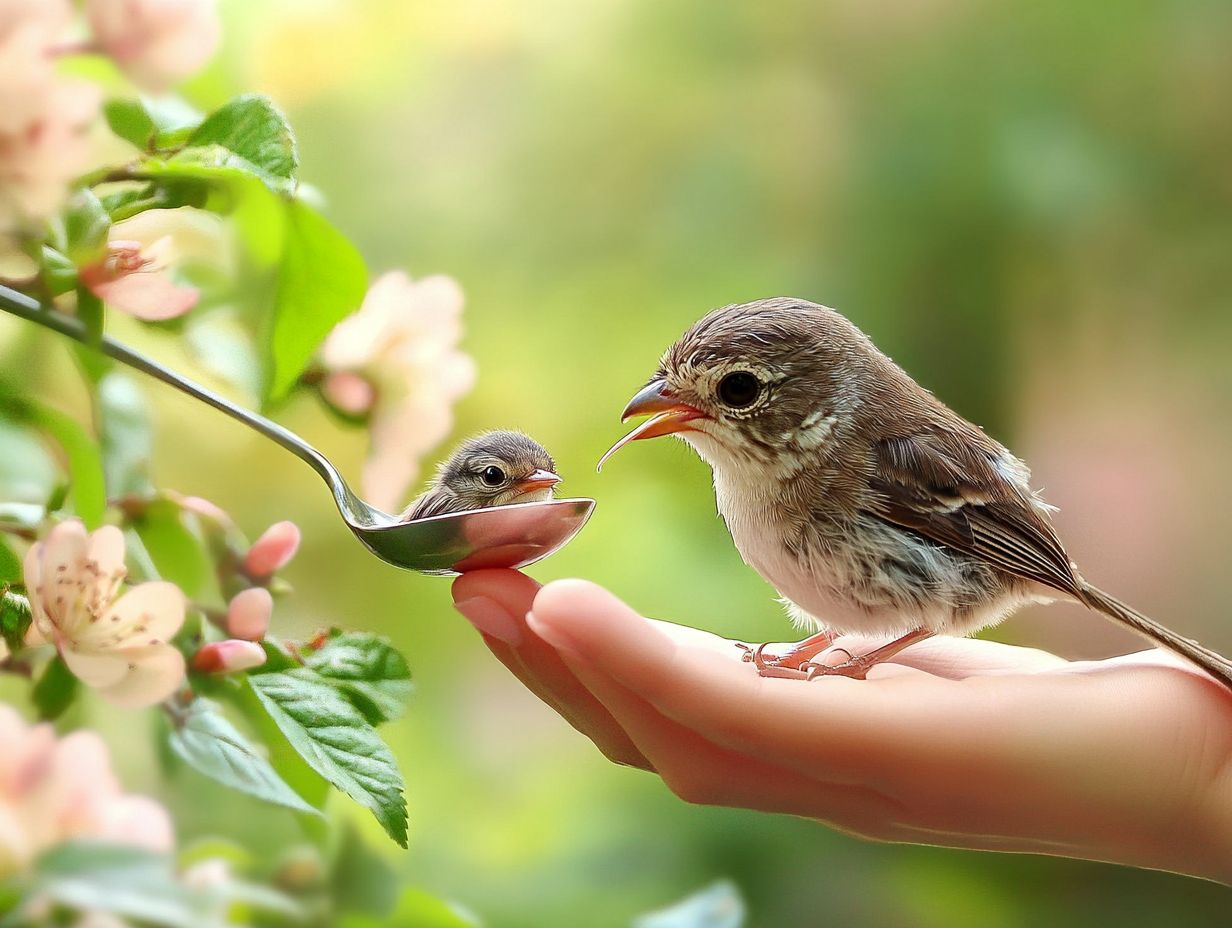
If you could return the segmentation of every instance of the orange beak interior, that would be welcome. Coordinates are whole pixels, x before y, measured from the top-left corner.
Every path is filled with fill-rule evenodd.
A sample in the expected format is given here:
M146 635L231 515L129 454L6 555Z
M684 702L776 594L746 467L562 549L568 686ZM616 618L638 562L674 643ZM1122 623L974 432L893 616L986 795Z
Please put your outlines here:
M526 493L541 489L554 487L561 482L562 478L550 471L544 470L536 470L529 476L517 482L518 493Z
M623 446L633 441L688 431L697 431L689 423L694 420L706 417L704 413L692 406L678 401L667 389L664 381L657 380L652 382L632 398L622 413L622 422L634 416L651 415L649 419L617 441L600 459L597 469L601 471L603 466L610 457Z

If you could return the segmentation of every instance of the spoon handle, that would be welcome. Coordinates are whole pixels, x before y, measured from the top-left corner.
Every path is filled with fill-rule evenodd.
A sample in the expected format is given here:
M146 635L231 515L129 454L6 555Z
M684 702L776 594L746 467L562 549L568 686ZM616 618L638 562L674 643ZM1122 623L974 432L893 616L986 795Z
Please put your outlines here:
M328 483L343 514L362 523L373 523L373 510L355 496L329 461L318 451L290 431L268 419L232 403L216 393L171 371L144 355L104 335L99 339L92 337L78 319L50 310L34 299L0 284L0 309L43 326L89 346L95 347L108 356L140 371L232 417L260 433L307 462Z

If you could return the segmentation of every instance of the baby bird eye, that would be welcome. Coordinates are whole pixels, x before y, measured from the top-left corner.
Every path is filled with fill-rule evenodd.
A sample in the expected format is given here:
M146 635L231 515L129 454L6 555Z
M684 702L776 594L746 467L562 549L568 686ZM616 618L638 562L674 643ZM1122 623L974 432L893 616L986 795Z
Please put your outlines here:
M506 476L504 472L500 467L493 465L489 465L481 471L480 476L484 484L491 487L495 487L500 485L505 481Z
M724 376L718 384L717 392L720 400L726 405L732 408L743 408L752 404L757 398L761 390L761 385L756 376L746 371L735 371Z

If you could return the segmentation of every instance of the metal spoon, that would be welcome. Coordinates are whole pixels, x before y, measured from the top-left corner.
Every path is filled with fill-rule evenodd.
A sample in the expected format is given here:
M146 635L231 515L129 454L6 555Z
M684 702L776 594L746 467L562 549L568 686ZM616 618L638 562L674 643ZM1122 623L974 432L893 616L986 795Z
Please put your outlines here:
M586 523L596 504L592 499L581 498L508 505L403 522L359 499L326 457L289 430L257 414L237 406L204 387L183 378L145 356L105 336L93 338L78 319L50 310L22 293L0 285L0 308L94 347L118 361L135 368L239 420L307 462L328 484L347 527L377 556L395 566L427 574L446 575L486 567L521 568L554 553L570 541Z

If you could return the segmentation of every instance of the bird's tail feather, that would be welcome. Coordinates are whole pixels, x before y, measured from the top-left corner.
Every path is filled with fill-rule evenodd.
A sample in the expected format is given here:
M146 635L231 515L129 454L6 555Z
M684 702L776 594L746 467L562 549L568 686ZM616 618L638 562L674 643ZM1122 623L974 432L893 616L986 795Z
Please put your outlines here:
M1192 640L1181 636L1129 606L1083 580L1081 584L1081 600L1091 608L1123 624L1156 643L1177 653L1193 662L1232 690L1232 661Z

